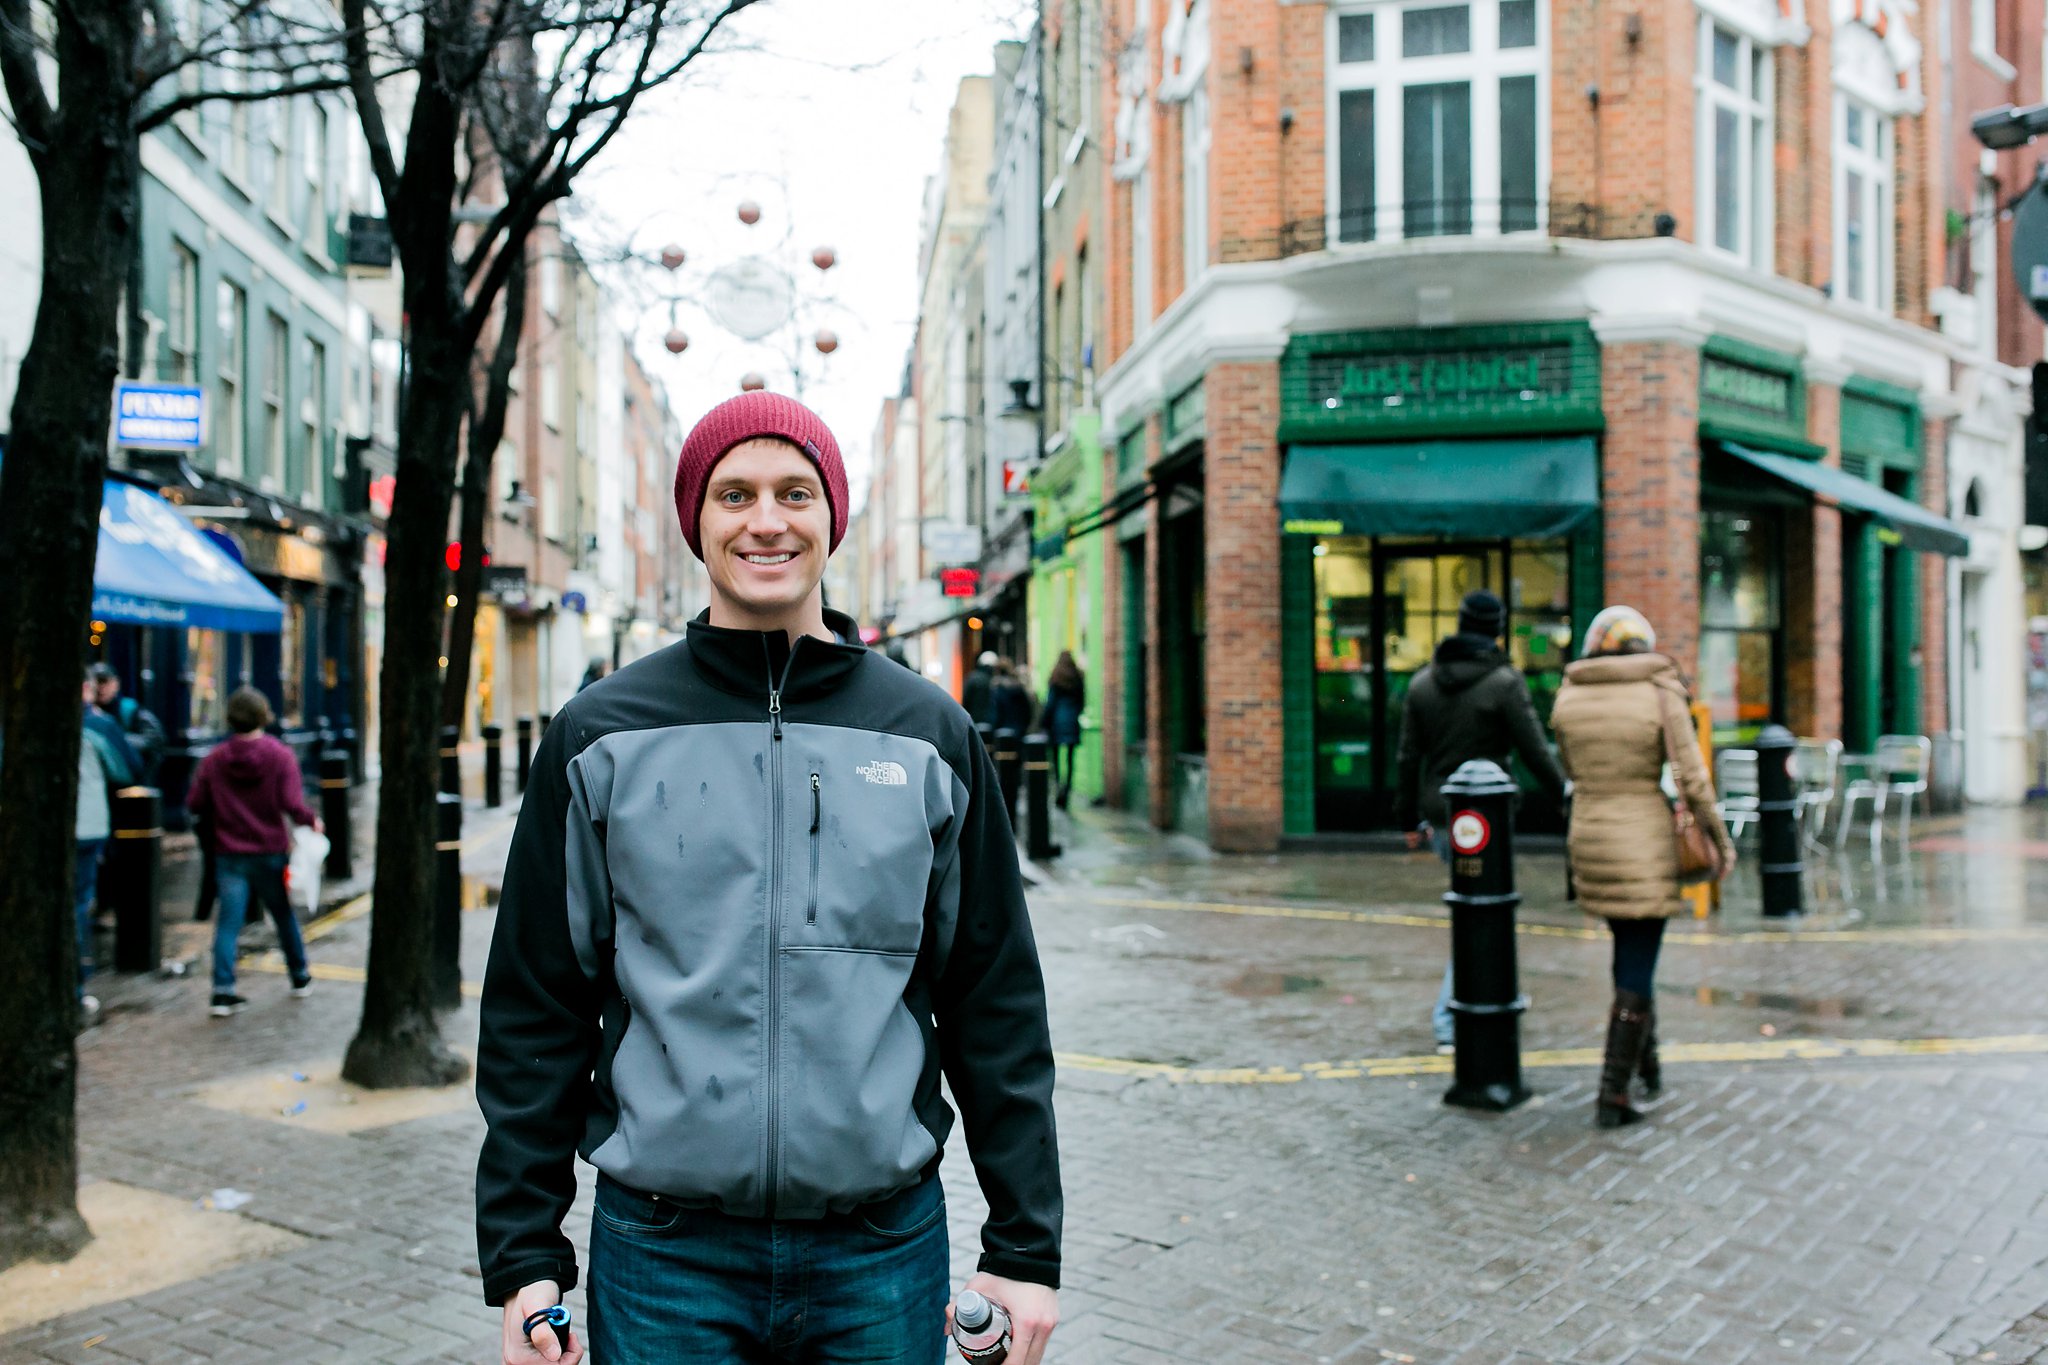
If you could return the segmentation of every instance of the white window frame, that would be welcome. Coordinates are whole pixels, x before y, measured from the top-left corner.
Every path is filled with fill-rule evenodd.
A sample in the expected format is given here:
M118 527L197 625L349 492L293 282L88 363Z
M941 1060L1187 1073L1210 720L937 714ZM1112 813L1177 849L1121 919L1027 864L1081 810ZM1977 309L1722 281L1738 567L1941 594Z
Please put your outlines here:
M289 322L280 314L265 310L265 349L261 398L264 410L264 465L259 485L268 491L283 491L285 486L288 439L285 422L290 384L291 351Z
M1213 140L1206 80L1191 88L1182 107L1183 157L1183 266L1184 290L1191 288L1208 270L1210 237L1209 210L1209 170Z
M1893 116L1855 95L1838 89L1834 93L1833 134L1833 199L1834 298L1852 306L1889 315L1894 311L1896 256L1895 224L1896 126ZM1874 226L1867 239L1875 258L1866 262L1863 296L1851 295L1848 265L1848 174L1854 169L1863 179L1865 221ZM1853 104L1873 126L1864 148L1851 148L1847 138L1848 113Z
M1774 148L1774 49L1742 29L1703 12L1698 15L1694 76L1696 120L1695 163L1696 167L1695 240L1698 245L1757 270L1770 272L1775 260ZM1715 111L1723 109L1734 111L1738 120L1738 193L1744 196L1737 215L1738 242L1732 250L1717 241L1717 201L1715 193ZM1726 32L1737 44L1737 72L1741 87L1733 91L1712 79L1715 31Z
M327 186L331 139L331 114L324 104L314 100L308 107L303 125L305 146L303 171L306 189L305 212L305 238L307 249L317 256L326 259L331 224Z
M1141 166L1131 181L1132 284L1131 295L1133 312L1132 325L1133 340L1141 340L1151 333L1153 322L1154 217L1152 207L1152 180L1149 166Z
M1997 0L1970 0L1970 50L1976 60L2004 81L2013 81L2017 75L2016 65L1998 51L1998 23Z
M210 438L214 448L215 471L237 477L243 473L246 453L246 395L245 390L248 344L248 295L245 287L224 278L216 284L216 334L220 339L217 361L218 403L221 420L214 423Z
M1503 78L1534 77L1536 84L1536 225L1508 235L1547 232L1550 174L1549 5L1540 0L1534 5L1536 33L1533 47L1502 49L1499 44L1499 0L1469 0L1469 51L1422 57L1401 56L1401 20L1406 11L1445 8L1455 0L1406 0L1402 3L1347 3L1330 5L1326 20L1325 127L1330 130L1325 158L1327 241L1336 247L1341 229L1341 149L1338 141L1340 96L1366 90L1373 94L1374 200L1372 242L1401 241L1406 234L1404 92L1410 86L1463 83L1470 87L1471 153L1471 237L1498 237L1501 233L1500 83ZM1375 53L1369 62L1341 62L1338 33L1341 18L1372 15Z
M200 310L198 253L174 235L172 239L170 268L167 277L165 336L168 365L166 378L175 383L194 384L200 382L198 315Z
M265 110L265 153L267 161L266 212L274 223L289 234L297 233L291 216L293 175L291 165L293 152L294 110L297 100L287 98L269 101Z
M330 359L328 348L317 339L307 335L304 340L306 383L299 404L301 425L306 444L304 459L307 472L302 501L307 507L317 510L322 506L325 478L324 441L326 397Z

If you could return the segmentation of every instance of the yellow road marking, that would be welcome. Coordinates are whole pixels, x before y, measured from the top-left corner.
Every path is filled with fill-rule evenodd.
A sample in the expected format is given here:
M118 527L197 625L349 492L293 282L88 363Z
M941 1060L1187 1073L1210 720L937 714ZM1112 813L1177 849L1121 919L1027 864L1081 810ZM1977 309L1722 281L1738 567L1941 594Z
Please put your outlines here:
M1716 933L1670 929L1664 942L1698 946L1761 943L1886 943L1929 945L1981 942L2048 942L2048 929L2023 928L1989 929L1922 927L1835 929L1813 922L1798 929L1765 929ZM1443 931L1449 927L1448 916L1382 911L1356 911L1317 907L1070 894L1062 891L1052 898L1134 909L1422 928ZM1527 936L1603 941L1609 936L1604 928L1518 921L1515 932Z
M2034 1055L2048 1053L2048 1034L2028 1034L1969 1038L1891 1039L1776 1039L1721 1043L1661 1044L1660 1058L1668 1063L1690 1064L1943 1056ZM1056 1052L1056 1064L1077 1070L1186 1084L1248 1085L1447 1074L1454 1070L1454 1057L1422 1055L1305 1063L1294 1066L1219 1068L1186 1067L1078 1053ZM1526 1052L1521 1059L1524 1068L1595 1067L1602 1061L1602 1050L1590 1047Z
M302 931L303 938L310 942L325 938L344 925L362 917L370 911L371 899L369 893L363 893L339 907L303 926Z
M364 968L337 964L315 963L309 965L308 971L316 979L360 984L366 980L367 974ZM286 968L282 956L274 950L256 959L239 964L246 969L273 974L285 974ZM463 981L460 988L463 995L470 998L480 998L482 983Z

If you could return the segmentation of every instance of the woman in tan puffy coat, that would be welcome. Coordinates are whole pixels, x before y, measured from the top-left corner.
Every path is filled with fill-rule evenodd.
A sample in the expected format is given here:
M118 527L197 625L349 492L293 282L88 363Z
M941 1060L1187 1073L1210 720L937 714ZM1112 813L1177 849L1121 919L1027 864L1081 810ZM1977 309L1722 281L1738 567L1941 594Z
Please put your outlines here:
M1567 848L1582 908L1606 919L1614 936L1613 979L1615 991L1595 1113L1600 1127L1637 1123L1643 1115L1630 1104L1629 1084L1639 1068L1651 1095L1662 1086L1654 1030L1654 971L1666 921L1683 909L1672 808L1660 784L1668 756L1678 792L1717 850L1716 880L1732 867L1736 852L1715 806L1713 790L1690 721L1686 688L1674 660L1654 652L1655 630L1634 608L1613 605L1593 619L1580 659L1569 665L1551 714L1562 763L1574 786Z

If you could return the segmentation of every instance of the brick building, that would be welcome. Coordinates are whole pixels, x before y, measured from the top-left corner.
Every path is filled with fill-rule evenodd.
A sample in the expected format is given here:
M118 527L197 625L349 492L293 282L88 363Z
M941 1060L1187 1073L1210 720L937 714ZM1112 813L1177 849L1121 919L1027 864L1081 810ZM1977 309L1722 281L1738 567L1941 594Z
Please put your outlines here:
M1955 350L1932 309L1945 267L1948 138L1931 16L1894 0L1718 0L1617 9L1580 0L1116 0L1102 12L1105 305L1095 347L1103 450L1101 505L1067 532L1104 537L1103 764L1111 795L1228 850L1270 849L1286 838L1384 826L1390 816L1401 699L1470 588L1489 586L1510 601L1510 650L1546 710L1590 615L1610 601L1641 607L1711 707L1718 743L1741 743L1771 718L1863 750L1881 733L1948 730L1950 556L1970 542L1947 518L1949 426L1958 413ZM1525 820L1555 823L1558 814L1531 800Z

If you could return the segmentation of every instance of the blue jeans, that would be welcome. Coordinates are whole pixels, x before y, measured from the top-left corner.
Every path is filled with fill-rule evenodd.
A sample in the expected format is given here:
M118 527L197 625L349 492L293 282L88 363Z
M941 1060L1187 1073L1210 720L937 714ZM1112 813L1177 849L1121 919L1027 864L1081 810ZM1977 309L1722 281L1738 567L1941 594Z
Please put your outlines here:
M74 892L74 909L76 926L79 993L83 994L83 982L94 973L92 908L95 900L101 856L106 839L78 839L76 845Z
M1454 1017L1450 1006L1453 996L1453 975L1451 962L1447 959L1439 994L1432 1015L1432 1027L1435 1040L1440 1046L1454 1043ZM1447 868L1450 864L1451 854L1448 829L1432 829L1431 848Z
M221 853L217 859L218 904L213 951L213 993L232 994L236 985L235 966L238 941L254 895L268 908L294 986L303 983L309 975L301 932L285 893L283 874L287 859L285 854L251 855Z
M684 1361L853 1365L942 1365L949 1253L943 1194L936 1176L850 1213L813 1220L749 1219L679 1205L638 1193L600 1175L591 1230L587 1292L591 1356L603 1365Z

